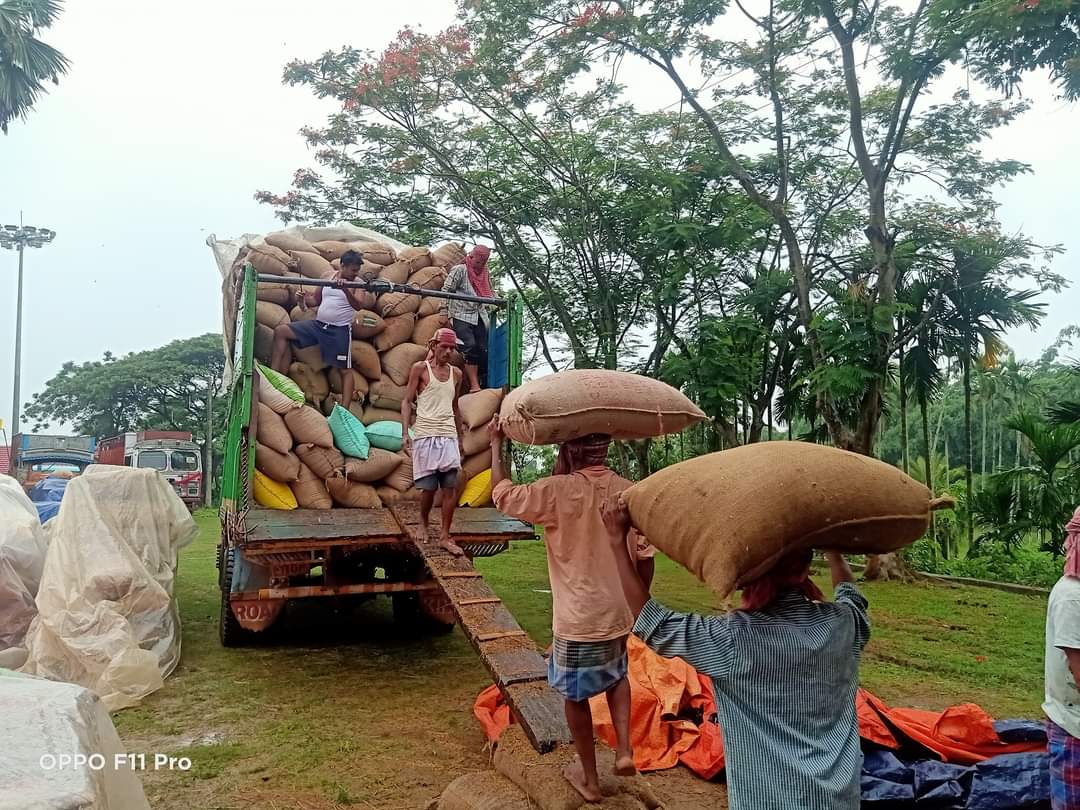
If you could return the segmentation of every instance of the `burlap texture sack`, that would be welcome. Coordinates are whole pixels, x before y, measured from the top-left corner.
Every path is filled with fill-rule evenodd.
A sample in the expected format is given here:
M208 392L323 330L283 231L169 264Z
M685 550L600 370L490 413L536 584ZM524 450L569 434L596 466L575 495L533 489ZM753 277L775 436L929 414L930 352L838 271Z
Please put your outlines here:
M316 406L320 404L329 396L330 388L326 375L321 371L316 371L304 362L293 362L289 368L289 376L301 389L304 393L306 402L311 405Z
M386 376L398 385L405 386L408 382L410 372L414 364L425 359L428 352L428 347L410 343L403 343L384 353L381 358L382 369Z
M285 275L295 267L296 263L288 253L270 245L250 246L246 259L259 274L281 276Z
M374 337L372 344L378 352L386 352L395 347L410 340L415 327L416 317L411 313L393 317L386 319L383 331Z
M321 410L324 415L328 417L333 412L333 408L338 405L345 407L341 395L332 393L321 403ZM355 398L346 409L358 419L362 420L364 409L363 403Z
M377 487L376 491L382 503L387 506L391 506L398 503L405 502L419 501L422 494L420 491L414 488L402 492L387 486L383 485ZM440 504L441 500L436 492L436 505Z
M366 427L377 422L385 421L400 422L401 418L400 410L385 409L369 406L364 411L361 421Z
M256 297L257 301L270 302L283 307L289 307L292 302L292 294L286 285L274 283L264 283L260 282L257 285Z
M298 322L310 320L315 320L317 313L317 308L312 307L306 308L302 308L298 305L293 307L290 313L291 322Z
M366 460L346 457L345 464L345 475L349 480L364 483L372 483L381 481L392 474L401 464L403 460L403 455L372 447Z
M300 508L326 510L333 508L333 502L326 487L325 481L320 478L309 468L301 462L298 473L298 481L289 484Z
M301 403L290 398L273 386L267 378L261 374L256 374L258 381L259 402L265 404L278 414L283 416L287 413L301 407Z
M410 285L426 289L437 290L441 290L448 274L444 268L434 267L430 267L414 273L407 279Z
M435 314L441 313L446 314L447 310L447 300L434 297L424 296L422 299L420 307L416 314L417 318L423 318Z
M288 453L292 448L294 443L291 435L282 417L263 402L259 402L256 433L258 442L280 453Z
M253 351L255 359L262 363L269 365L272 359L273 346L274 340L274 331L269 327L258 322L255 326L254 336Z
M303 363L313 372L320 372L328 367L322 355L321 348L317 345L310 346L303 348L297 348L294 344L291 348L295 362Z
M832 549L853 554L888 553L914 542L926 532L931 508L938 508L928 489L892 466L872 458L817 444L779 441L759 443L698 457L664 469L629 488L624 495L634 525L657 547L690 570L723 597L766 573L783 554L802 549Z
M369 401L374 408L399 411L406 394L406 387L398 385L385 374L380 380L371 384Z
M296 260L299 271L304 277L314 279L323 279L331 277L335 271L331 263L318 254L294 250L290 252L290 256Z
M330 262L340 259L343 254L349 250L354 249L351 244L340 241L329 240L312 243L312 245L322 258Z
M341 507L371 509L381 508L382 504L373 486L348 480L342 474L338 473L326 480L326 486L335 504Z
M410 263L398 261L383 267L378 276L379 280L395 284L404 284L407 280L411 272Z
M420 307L421 297L405 293L389 293L379 296L376 307L385 319L405 314L415 314Z
M388 246L382 245L372 245L368 244L361 252L365 261L382 266L387 266L395 262L396 257L393 249Z
M282 453L256 442L256 469L275 481L282 483L290 483L298 479L300 461L298 457L291 452Z
M296 445L295 452L303 464L308 467L315 476L321 480L327 479L344 468L344 457L336 448L317 445L309 443L305 443Z
M462 437L462 446L466 457L475 455L481 453L490 448L490 437L488 431L488 423L467 431Z
M268 244L281 250L286 252L295 251L305 252L313 254L319 253L314 246L308 241L297 235L284 232L275 232L266 235L263 240Z
M354 394L352 399L356 402L362 402L369 392L369 382L362 374L355 369L344 369L330 368L327 372L327 377L331 393L340 395L343 391L342 386L344 374L349 374L353 377Z
M430 315L420 319L416 322L412 336L412 343L419 345L427 346L433 338L435 333L438 329L450 326L450 319L446 314L438 313L439 314Z
M333 448L333 437L326 418L322 413L312 407L305 405L299 409L291 411L284 416L286 424L294 439L297 444L310 443L329 448Z
M401 461L384 480L384 485L399 492L404 492L412 488L414 483L413 474L413 466L411 457L403 452L396 454Z
M282 324L289 324L290 320L288 312L280 305L265 301L256 301L256 322L273 329Z
M459 243L450 242L439 247L431 252L432 264L441 268L449 269L456 265L463 264L466 256L463 244Z
M351 356L353 368L369 380L378 380L382 375L381 365L379 356L374 346L367 342L353 340L351 344Z
M518 787L495 771L480 771L462 776L453 781L443 792L439 800L436 810L535 810L535 807Z
M409 247L399 252L397 256L397 261L408 263L412 272L416 272L430 266L431 264L430 250L426 247Z
M467 456L462 466L462 471L467 481L470 480L486 470L491 469L492 465L492 458L489 444L488 449L471 456Z
M498 410L503 398L503 391L499 389L486 389L478 392L460 397L459 402L459 408L464 426L470 429L487 424Z
M386 325L382 317L373 311L367 310L359 310L355 315L352 326L352 334L355 339L364 340L369 340L385 330Z
M680 392L663 382L631 373L606 370L570 370L538 378L510 392L503 402L500 413L504 431L509 438L521 443L537 445L559 443L595 433L606 434L616 439L638 439L679 432L689 426L706 418L703 412Z

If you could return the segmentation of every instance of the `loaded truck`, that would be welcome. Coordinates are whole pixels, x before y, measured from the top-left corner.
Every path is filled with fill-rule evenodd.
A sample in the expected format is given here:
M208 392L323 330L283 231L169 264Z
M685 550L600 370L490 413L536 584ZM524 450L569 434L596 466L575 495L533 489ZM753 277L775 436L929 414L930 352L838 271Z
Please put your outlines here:
M143 430L136 432L128 432L103 440L99 443L95 457L96 463L158 470L163 475L190 510L203 503L203 479L202 454L198 444L192 441L191 432Z
M40 480L53 476L72 477L81 473L94 459L96 440L93 436L69 436L19 433L14 435L12 445L11 473L27 490Z

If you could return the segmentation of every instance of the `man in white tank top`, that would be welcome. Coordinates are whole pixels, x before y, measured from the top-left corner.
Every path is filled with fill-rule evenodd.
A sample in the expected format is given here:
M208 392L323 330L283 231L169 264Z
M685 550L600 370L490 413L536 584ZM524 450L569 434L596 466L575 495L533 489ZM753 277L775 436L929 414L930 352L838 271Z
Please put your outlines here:
M427 360L414 364L411 370L405 397L402 403L402 425L405 451L412 455L414 484L421 492L421 541L426 542L428 538L428 522L436 491L442 490L440 546L456 556L464 553L451 537L450 530L457 503L458 474L461 467L461 437L464 433L458 403L458 393L462 380L460 370L450 365L450 361L460 342L452 328L443 328L438 330L429 344L431 351ZM414 435L410 440L410 426ZM415 421L413 404L415 400Z
M342 404L347 408L354 398L355 382L351 369L351 353L352 325L356 310L371 308L374 304L374 297L370 293L340 286L330 287L317 287L314 293L296 293L301 308L318 307L315 320L299 321L276 326L271 367L282 374L287 374L290 358L289 343L301 348L318 345L325 365L346 371L342 375ZM359 252L351 250L345 252L341 258L341 271L333 278L338 283L357 280L364 260Z

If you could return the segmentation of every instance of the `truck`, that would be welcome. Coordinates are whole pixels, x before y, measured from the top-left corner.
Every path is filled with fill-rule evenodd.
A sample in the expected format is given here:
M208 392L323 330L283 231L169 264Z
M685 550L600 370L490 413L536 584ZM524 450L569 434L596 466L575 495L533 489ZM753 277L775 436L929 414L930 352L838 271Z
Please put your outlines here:
M260 275L240 257L226 282L226 334L232 333L232 378L222 480L221 533L217 553L220 592L219 637L223 647L246 645L279 623L287 604L302 600L363 600L390 597L394 621L413 632L446 633L458 624L503 693L529 739L540 752L569 741L561 699L546 683L546 663L536 646L472 565L471 559L504 553L512 541L535 539L535 528L488 508L459 508L450 533L467 556L453 557L434 544L417 542L418 504L406 502L375 509L279 510L260 507L252 497L256 440L251 419L258 391L254 353L256 291L258 283L333 283ZM497 302L502 313L490 332L488 386L510 388L521 383L522 301L516 297ZM452 299L454 294L390 284L394 291ZM347 282L368 289L388 282Z
M28 490L40 480L52 476L72 477L81 473L89 464L93 463L96 446L96 437L20 433L14 435L12 442L11 474Z
M119 466L154 469L163 475L191 511L202 503L204 480L202 454L198 444L193 441L191 432L148 430L127 432L103 440L99 443L95 457L97 463Z

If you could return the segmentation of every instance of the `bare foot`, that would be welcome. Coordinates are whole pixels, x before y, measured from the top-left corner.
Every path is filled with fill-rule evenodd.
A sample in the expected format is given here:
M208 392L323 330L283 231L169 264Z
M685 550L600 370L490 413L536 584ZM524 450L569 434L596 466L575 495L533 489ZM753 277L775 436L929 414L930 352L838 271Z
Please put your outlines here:
M439 540L439 546L454 556L464 556L464 551L448 536L441 536Z
M604 799L597 784L590 785L587 781L580 760L576 758L563 769L563 776L587 802L600 802Z
M618 776L625 777L633 776L637 774L637 770L633 758L632 754L621 754L616 757L613 769L614 774Z
M426 524L417 527L413 535L414 542L425 544L429 542L429 537L428 528Z

